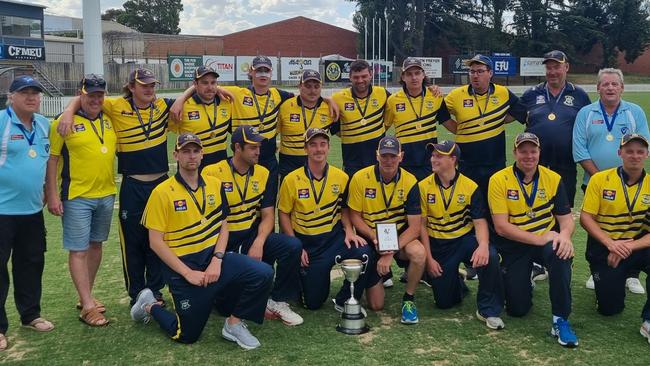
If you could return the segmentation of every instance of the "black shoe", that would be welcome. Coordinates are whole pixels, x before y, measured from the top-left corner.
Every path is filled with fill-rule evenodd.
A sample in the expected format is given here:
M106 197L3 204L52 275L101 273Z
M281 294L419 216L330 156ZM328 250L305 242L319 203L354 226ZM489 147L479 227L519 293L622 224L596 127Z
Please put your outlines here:
M478 279L478 277L477 270L472 267L466 267L466 272L465 279L468 280L474 280Z
M407 273L405 270L401 275L399 281L402 283L407 283L408 281Z
M544 267L536 263L534 263L531 275L531 280L534 281L542 281L547 279L548 275Z

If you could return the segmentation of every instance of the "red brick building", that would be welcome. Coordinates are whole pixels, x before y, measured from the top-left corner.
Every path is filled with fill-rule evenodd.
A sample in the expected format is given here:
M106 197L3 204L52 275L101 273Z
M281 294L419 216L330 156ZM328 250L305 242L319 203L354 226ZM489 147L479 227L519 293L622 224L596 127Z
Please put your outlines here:
M261 54L268 55L318 57L331 54L338 54L350 58L357 58L357 33L352 31L301 16L230 34L223 36L223 55L254 55Z

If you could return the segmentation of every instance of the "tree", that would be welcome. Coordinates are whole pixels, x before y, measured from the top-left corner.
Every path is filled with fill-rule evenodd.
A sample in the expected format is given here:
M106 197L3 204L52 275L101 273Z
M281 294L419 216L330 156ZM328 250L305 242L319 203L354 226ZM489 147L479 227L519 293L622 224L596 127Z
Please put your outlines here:
M107 9L105 13L101 15L101 19L104 20L109 21L113 21L117 22L118 17L123 14L124 14L124 10L122 9L110 8L112 9Z
M180 0L130 0L123 3L124 12L116 16L116 21L119 23L135 29L144 33L172 34L176 34L180 33L179 23L180 19L180 12L183 11L183 6Z

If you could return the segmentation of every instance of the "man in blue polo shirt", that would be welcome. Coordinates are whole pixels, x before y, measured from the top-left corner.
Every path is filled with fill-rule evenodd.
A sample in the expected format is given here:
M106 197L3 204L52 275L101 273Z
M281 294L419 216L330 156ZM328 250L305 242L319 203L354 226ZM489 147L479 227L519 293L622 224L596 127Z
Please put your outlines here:
M45 258L44 253L46 248L45 227L42 211L44 199L44 181L50 145L48 137L50 124L44 116L36 113L40 108L42 85L30 76L20 76L13 81L9 90L9 106L0 112L0 233L0 303L0 352L8 347L6 335L8 322L5 305L10 283L7 264L11 256L15 302L22 325L43 333L55 328L52 323L42 318L40 314L41 284Z
M606 68L599 71L598 76L597 90L599 94L599 100L582 108L577 115L573 135L573 157L575 162L580 163L585 172L582 188L584 191L591 176L600 171L619 166L623 163L617 152L622 138L627 133L637 133L650 140L650 134L645 113L639 105L622 100L622 94L624 90L624 79L620 69ZM625 284L632 293L644 294L645 290L638 279L638 272L629 274ZM594 289L593 277L589 277L586 284L587 288Z

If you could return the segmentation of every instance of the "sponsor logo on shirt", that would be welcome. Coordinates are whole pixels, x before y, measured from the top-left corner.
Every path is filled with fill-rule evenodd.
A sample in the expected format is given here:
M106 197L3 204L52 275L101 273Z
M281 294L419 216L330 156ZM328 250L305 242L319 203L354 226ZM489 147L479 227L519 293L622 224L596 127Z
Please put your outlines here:
M603 199L611 201L615 200L616 196L616 191L614 190L610 190L606 189L604 190L602 195Z
M474 107L473 106L473 99L464 99L463 102L463 107L468 108Z
M24 138L25 137L21 134L14 134L16 135L11 135L11 140L23 140Z
M188 114L188 119L191 120L196 120L200 119L200 115L199 111L189 111Z
M222 182L222 186L225 192L233 192L233 186L232 182Z
M365 191L365 196L366 198L370 198L374 199L376 196L376 189L372 188L366 188Z
M406 110L405 103L400 103L396 104L396 112L402 112Z
M306 199L310 197L309 189L298 189L298 198L301 199Z
M300 115L298 114L290 114L290 122L300 122Z
M133 116L134 114L134 112L132 111L123 111L125 110L121 111L121 115L128 116Z
M186 200L182 199L184 200L174 200L173 205L174 203L174 210L177 211L187 211L187 205Z
M519 198L519 194L518 190L514 189L508 189L507 192L507 199L512 200L518 200Z
M86 131L85 125L83 124L75 124L73 127L75 132L81 132Z
M435 204L436 198L435 194L427 194L427 203L433 204L434 202Z
M251 97L247 96L245 96L242 101L243 105L249 106L253 106L253 99Z
M355 107L354 103L345 103L344 106L345 111L354 111Z
M604 123L603 119L599 119L595 120L592 120L592 124L602 124Z

